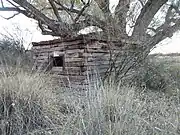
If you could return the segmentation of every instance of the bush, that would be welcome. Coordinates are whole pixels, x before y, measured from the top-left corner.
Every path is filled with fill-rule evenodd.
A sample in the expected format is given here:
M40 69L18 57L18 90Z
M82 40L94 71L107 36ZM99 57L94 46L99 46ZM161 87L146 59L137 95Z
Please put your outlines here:
M22 42L17 41L13 39L2 39L0 42L0 66L2 65L8 67L9 67L30 68L32 67L33 63L32 57L28 54L25 52L27 52L21 43Z
M18 135L35 133L36 131L36 134L43 134L43 132L48 131L51 127L52 129L52 119L50 119L53 118L52 108L56 106L55 99L51 90L52 89L48 83L46 82L50 81L46 79L40 75L36 74L31 74L19 71L14 74L8 74L4 73L4 74L0 76L0 134L5 135L5 134L10 135Z
M178 89L180 89L180 65L178 64L179 65L173 64L175 65L171 64L172 65L168 67L169 75L170 73L171 82L175 83L174 84L174 87Z
M133 84L131 85L135 85L139 87L144 87L148 89L162 91L167 91L165 90L170 88L168 87L173 84L170 83L172 82L171 77L170 71L168 69L167 63L159 61L155 61L154 59L149 59L145 61L140 68L138 68L132 78L133 78L131 83Z

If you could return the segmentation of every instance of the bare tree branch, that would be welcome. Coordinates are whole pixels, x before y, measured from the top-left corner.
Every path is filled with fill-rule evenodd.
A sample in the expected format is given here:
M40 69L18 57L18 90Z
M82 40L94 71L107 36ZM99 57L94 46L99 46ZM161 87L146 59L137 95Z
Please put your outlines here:
M84 0L81 0L81 2L85 5L86 5L86 1L85 3Z
M156 33L160 32L161 31L165 31L166 28L171 27L171 24L172 22L176 24L177 23L179 22L179 19L175 18L177 19L173 18L174 17L172 11L174 8L173 4L172 6L171 4L167 11L165 18L165 21L162 25L155 29L153 28L147 28L149 29ZM171 35L174 33L170 34Z
M62 2L58 1L55 0L55 3L61 7L56 9L61 10L63 10L70 16L72 21L75 22L74 18L71 13L74 8L73 9L75 1L73 0L71 1L71 5L70 9L66 7L62 4L60 3Z
M2 7L4 8L0 8L0 11L11 11L20 12L24 10L19 10L19 9L12 7Z
M101 29L106 35L106 37L110 36L118 38L124 38L120 35L124 35L128 37L126 33L127 20L128 16L127 15L129 8L130 0L120 0L115 10L115 16L112 15L109 8L109 0L94 0L105 15L105 19L101 19L97 17L87 13L85 13L86 8L90 5L90 0L86 1L85 0L81 0L81 9L74 8L75 0L70 0L69 8L63 4L58 0L48 0L50 7L46 7L46 9L52 10L57 18L56 20L51 19L44 14L29 2L26 0L6 0L10 1L13 7L4 7L0 8L0 11L13 11L21 13L30 18L37 20L40 28L43 34L47 34L64 37L71 35L75 35L80 30L89 26L95 26ZM166 32L166 37L171 37L171 32L169 32L169 36L165 30L169 30L173 28L172 24L176 24L174 26L178 24L179 19L173 17L174 13L173 9L175 9L176 13L180 13L179 9L175 6L174 8L173 6L169 7L165 20L166 20L164 24L157 28L153 27L149 27L149 25L154 17L154 16L164 4L166 4L167 0L148 0L145 5L142 0L138 0L137 4L144 4L144 5L138 17L136 17L135 22L133 36L138 38L146 34L147 29L151 29L156 34L160 32ZM63 22L60 12L65 11L72 17L73 23L69 24L67 22ZM149 36L148 39L154 38L154 36ZM76 17L73 16L76 15Z
M146 49L149 50L151 49L160 42L166 38L171 38L176 31L179 30L180 30L180 18L176 23L175 25L164 28L163 30L158 32L146 42L143 43L144 46L146 46Z
M180 14L180 11L178 7L179 6L171 5L174 10L175 8L176 13Z
M72 10L73 12L74 8L73 10L74 4L75 1L72 0L71 4L72 2L71 7L70 9L62 5L59 1L55 1L56 4L60 6L61 7L57 7L58 11L60 10L64 10L71 18L74 23L74 19L70 11ZM51 11L52 7L47 7L42 10L46 9L50 9Z
M144 4L142 0L138 0L140 3L143 8L144 6Z
M17 15L17 14L21 13L30 18L32 18L38 21L38 22L41 22L39 20L37 20L38 19L30 14L28 14L25 10L22 10L18 8L15 8L15 7L4 7L4 8L0 8L0 11L13 11L13 12L18 12L11 17L9 18L5 18L3 17L4 19L10 19L13 18L15 15ZM42 27L42 22L41 25L39 25L40 29L41 29L43 34L48 32L43 32L45 31L44 28ZM40 24L40 23L39 23Z
M158 30L152 27L148 27L148 30L150 30L154 32L155 33L157 33Z
M14 0L12 1L19 5L23 8L24 8L24 10L20 10L18 9L16 10L21 12L19 13L23 13L26 16L30 18L32 18L43 23L45 25L53 32L54 32L54 35L65 37L69 35L72 31L70 30L72 30L69 25L63 22L61 22L59 21L58 23L55 21L49 18L42 13L36 8L30 4L30 3L26 1L28 0Z
M90 4L90 0L88 0L88 1L81 10L75 19L75 21L76 23L85 10Z
M4 9L4 4L2 0L1 1L1 5Z
M56 4L57 4L61 7L57 9L60 10L64 10L69 13L74 13L78 14L82 16L84 16L85 20L88 20L86 24L89 24L90 26L90 24L98 27L102 29L105 29L105 22L96 17L86 13L81 12L83 13L80 12L82 11L75 9L71 9L61 4L60 2L56 1L55 0Z
M140 15L139 15L135 24L134 30L132 35L135 37L144 37L146 35L146 31L149 25L154 17L154 16L158 11L168 0L148 0L144 7L142 9Z
M75 0L72 0L70 1L71 5L70 9L73 9L75 4Z
M58 21L62 22L62 21L57 8L53 0L48 0L52 8L54 13L58 20Z
M109 4L110 4L109 0L94 0L97 4L101 10L104 14L105 18L110 16L111 13L109 8Z
M9 17L5 17L1 16L3 18L7 20L11 19L20 14L19 12L17 13L16 13Z
M117 19L118 17L118 22L116 23L120 26L121 30L120 32L124 35L126 35L126 23L127 13L129 10L129 4L130 4L129 0L119 0L119 2L115 9L115 15Z
M165 21L162 25L157 28L156 29L152 27L148 27L148 29L153 31L154 33L158 33L158 32L163 30L164 28L168 27L173 20L174 19L169 17L173 17L170 15L172 15L172 11L173 7L171 6L170 6L167 11L165 18Z

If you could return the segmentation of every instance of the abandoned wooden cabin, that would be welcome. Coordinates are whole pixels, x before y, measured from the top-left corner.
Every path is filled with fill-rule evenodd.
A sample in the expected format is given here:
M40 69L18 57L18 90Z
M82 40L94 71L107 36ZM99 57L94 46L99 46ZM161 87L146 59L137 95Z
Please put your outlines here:
M103 39L94 38L87 36L80 35L80 36L74 38L62 39L56 39L48 41L44 41L33 43L33 47L32 49L34 54L35 66L36 70L41 71L46 71L51 73L55 75L59 81L63 85L72 87L87 86L89 85L90 80L96 80L93 78L99 78L104 76L108 69L110 64L110 60L114 58L116 54L123 50L123 46L130 44L126 41L116 41L108 42L107 40Z

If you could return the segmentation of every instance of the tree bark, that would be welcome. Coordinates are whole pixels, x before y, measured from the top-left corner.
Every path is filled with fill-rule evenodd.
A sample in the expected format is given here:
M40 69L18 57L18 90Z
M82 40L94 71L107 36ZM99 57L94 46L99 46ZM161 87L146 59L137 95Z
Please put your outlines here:
M126 23L127 14L129 10L129 4L130 4L129 0L119 0L119 2L116 8L115 9L115 19L117 19L117 24L119 27L119 31L122 35L126 35L127 37L126 26L127 21Z
M135 24L134 29L132 36L136 38L139 38L140 40L144 38L145 36L146 38L146 32L148 27L155 15L159 10L168 0L148 0L144 7L142 9L140 14L137 19Z

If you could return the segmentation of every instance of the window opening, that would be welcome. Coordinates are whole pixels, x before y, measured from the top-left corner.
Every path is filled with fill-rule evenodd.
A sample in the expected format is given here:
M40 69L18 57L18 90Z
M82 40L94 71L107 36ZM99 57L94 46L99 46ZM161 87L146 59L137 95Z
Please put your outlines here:
M64 56L57 56L53 57L53 66L56 67L64 67Z

